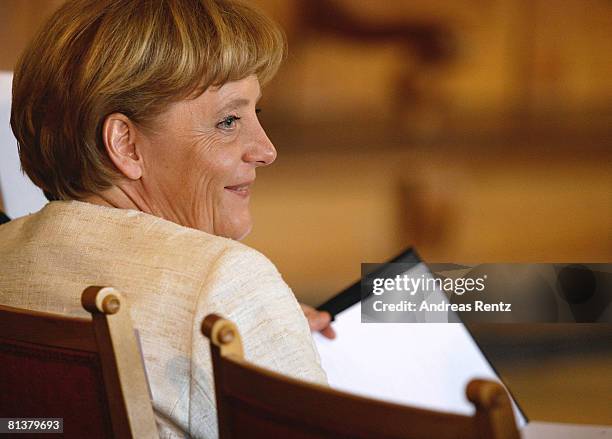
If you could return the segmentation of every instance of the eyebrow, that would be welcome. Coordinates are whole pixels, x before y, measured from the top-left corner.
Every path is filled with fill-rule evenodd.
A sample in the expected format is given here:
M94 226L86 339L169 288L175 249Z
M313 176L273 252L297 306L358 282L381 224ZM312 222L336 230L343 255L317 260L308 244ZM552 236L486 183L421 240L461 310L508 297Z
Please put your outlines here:
M237 99L233 99L222 107L219 111L219 112L223 112L231 108L243 107L248 105L250 104L250 100L242 98L235 98ZM256 103L261 99L262 95L261 92L256 99L255 102Z

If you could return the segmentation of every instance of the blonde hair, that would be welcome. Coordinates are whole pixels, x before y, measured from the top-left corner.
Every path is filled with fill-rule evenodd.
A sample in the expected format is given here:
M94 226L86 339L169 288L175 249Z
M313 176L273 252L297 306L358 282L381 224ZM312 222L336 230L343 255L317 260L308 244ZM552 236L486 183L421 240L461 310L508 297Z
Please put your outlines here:
M254 73L263 85L275 74L286 52L285 38L280 28L258 10L239 1L231 0L70 0L54 13L25 51L14 72L11 125L18 142L22 167L32 181L55 199L75 199L110 187L119 175L108 157L101 136L102 125L107 115L118 112L145 126L173 102L200 94L209 87L244 78Z

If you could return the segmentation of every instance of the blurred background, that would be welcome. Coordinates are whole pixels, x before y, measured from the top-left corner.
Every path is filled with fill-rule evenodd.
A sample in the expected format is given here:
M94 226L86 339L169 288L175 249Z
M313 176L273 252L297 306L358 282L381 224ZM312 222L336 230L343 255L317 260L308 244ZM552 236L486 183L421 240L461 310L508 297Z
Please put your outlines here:
M289 42L289 57L274 81L264 89L261 119L279 153L275 166L259 171L253 199L255 229L246 242L266 254L275 263L300 300L316 306L359 277L361 262L383 262L412 244L427 262L610 262L612 258L612 115L612 2L605 0L413 0L383 2L376 0L253 0L284 26ZM60 0L0 0L0 70L11 70L26 43L46 16L60 4ZM612 384L602 393L601 382L585 381L565 389L567 398L586 386L588 396L601 395L599 422L610 418ZM571 408L556 407L539 417L588 420ZM539 338L530 351L511 351L512 337L505 352L514 359L538 352ZM519 375L524 368L516 368L515 385L532 388L533 375ZM537 381L568 380L566 374L552 375L544 368ZM612 370L608 355L606 363L596 363L597 374ZM553 381L545 396L552 402L555 386ZM532 411L541 406L535 394ZM611 341L609 330L601 340Z
M607 0L411 0L387 2L372 0L256 0L287 32L290 55L276 78L264 90L262 121L279 152L276 164L259 172L253 199L255 229L247 241L272 259L300 299L315 305L359 277L360 262L383 262L409 245L414 245L425 260L435 262L607 262L612 260L612 61L609 46L612 39L612 3ZM0 0L0 69L11 71L19 55L41 22L62 2L58 0Z

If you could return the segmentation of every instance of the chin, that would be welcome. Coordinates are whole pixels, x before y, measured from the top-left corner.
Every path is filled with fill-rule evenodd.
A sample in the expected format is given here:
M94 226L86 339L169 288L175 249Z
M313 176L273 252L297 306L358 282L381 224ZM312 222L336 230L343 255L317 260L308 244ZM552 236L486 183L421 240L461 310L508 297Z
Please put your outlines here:
M250 233L252 229L252 227L248 227L241 233L235 237L233 237L231 238L237 241L240 241L247 237Z
M215 235L221 236L235 240L239 241L245 238L251 232L252 228L252 223L249 216L248 220L240 221L234 221L224 225L224 227L217 233Z

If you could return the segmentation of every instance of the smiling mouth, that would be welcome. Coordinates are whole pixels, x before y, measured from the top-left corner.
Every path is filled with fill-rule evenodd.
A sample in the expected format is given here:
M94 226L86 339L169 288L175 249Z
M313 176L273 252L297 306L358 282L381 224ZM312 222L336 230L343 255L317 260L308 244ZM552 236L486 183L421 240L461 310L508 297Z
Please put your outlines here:
M250 194L250 188L252 183L245 183L243 184L231 186L226 186L225 189L239 196L244 197L248 197Z

